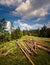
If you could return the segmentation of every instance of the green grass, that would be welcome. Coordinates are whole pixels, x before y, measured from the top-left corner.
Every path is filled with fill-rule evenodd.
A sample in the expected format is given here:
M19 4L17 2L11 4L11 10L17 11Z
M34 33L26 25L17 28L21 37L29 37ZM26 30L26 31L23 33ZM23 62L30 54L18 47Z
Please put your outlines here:
M45 38L41 37L29 36L28 37L27 35L22 37L18 40L21 42L23 42L23 40L28 39L33 39L37 41L40 41L41 44L48 46L50 46L50 38Z
M30 65L30 63L25 57L21 51L16 44L16 41L14 40L12 41L0 44L0 48L5 48L1 50L0 51L0 65L23 65L21 64L25 65L29 65L28 64ZM9 49L10 51L7 56L3 56L2 54L7 52Z
M50 55L46 52L42 50L38 49L37 48L38 56L36 57L35 58L32 54L32 60L34 61L35 65L50 65Z
M50 65L50 56L47 52L43 51L45 50L37 49L38 55L39 56L35 57L32 55L31 55L33 62L34 60L35 65ZM29 36L24 36L18 41L23 41L25 39L33 39L37 41L41 41L41 44L48 46L50 46L50 38L37 37ZM24 45L25 45L25 44L24 43Z
M40 43L47 46L50 46L50 38L46 38L40 37L34 37L33 36L34 40L42 42Z
M30 63L26 58L22 52L16 44L16 40L14 40L9 42L3 43L0 44L0 49L2 48L2 50L0 50L0 60L0 65L23 65L21 64L26 65L32 65ZM34 60L35 65L50 65L50 55L46 52L42 50L38 49L37 50L39 56L37 57L33 57L35 56L31 55L33 62ZM43 38L30 36L24 36L20 38L19 41L23 43L24 45L23 40L28 39L41 40L46 41L50 41L50 37L48 38ZM49 43L47 42L43 42L41 43L47 46L49 46L50 44L50 42ZM5 56L2 55L2 54L7 52L9 50L11 51Z

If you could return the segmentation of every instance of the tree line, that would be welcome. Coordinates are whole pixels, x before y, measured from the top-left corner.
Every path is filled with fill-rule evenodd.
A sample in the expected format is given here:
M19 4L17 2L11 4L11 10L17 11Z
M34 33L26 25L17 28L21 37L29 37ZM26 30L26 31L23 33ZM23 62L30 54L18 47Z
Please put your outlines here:
M26 30L23 30L23 35L28 35L41 37L50 37L50 28L46 28L48 27L44 24L44 25L40 30L39 28L36 30L28 30L30 31Z
M18 28L17 28L12 31L11 30L11 35L8 31L4 30L6 29L6 23L7 23L5 19L5 18L1 19L0 20L0 42L4 42L9 41L15 39L15 40L20 38L25 35L33 36L46 37L50 37L50 28L46 28L48 27L45 25L40 29L34 30L25 30L21 31L19 26Z

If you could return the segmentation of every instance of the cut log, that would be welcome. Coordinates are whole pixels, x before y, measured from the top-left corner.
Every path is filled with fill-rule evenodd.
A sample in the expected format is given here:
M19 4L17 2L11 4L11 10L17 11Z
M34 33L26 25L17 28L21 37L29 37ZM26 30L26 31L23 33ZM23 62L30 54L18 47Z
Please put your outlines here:
M17 44L22 51L25 55L28 60L29 60L32 65L36 65L34 63L29 56L24 50L21 46L19 42L17 42Z

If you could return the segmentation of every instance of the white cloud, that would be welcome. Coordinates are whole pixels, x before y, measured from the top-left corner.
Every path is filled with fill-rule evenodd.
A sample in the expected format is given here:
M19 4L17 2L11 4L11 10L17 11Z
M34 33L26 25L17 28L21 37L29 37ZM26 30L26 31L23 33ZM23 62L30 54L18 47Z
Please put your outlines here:
M7 31L11 32L11 22L9 21L7 21L6 28Z
M19 25L21 30L27 30L25 29L29 30L34 29L39 29L37 28L41 29L44 25L44 24L35 23L35 24L30 25L26 23L22 22L22 20L16 20L18 21L14 21L14 26L16 23L16 27L18 27L17 24ZM7 21L7 25L6 26L8 31L10 32L11 30L11 22L9 21ZM50 27L50 23L49 21L46 25L49 29ZM15 27L15 29L16 29L16 28Z
M16 11L11 12L16 15L18 14L21 15L27 14L26 13L30 8L30 1L28 0L25 1L27 2L23 2L14 10Z
M28 29L26 30L35 29L36 29L40 28L40 30L42 26L43 28L43 24L38 24L38 23L30 25L27 23L22 22L22 20L16 20L18 21L14 21L14 23L19 25L22 31L24 28L24 30Z
M25 23L21 20L16 20L18 21L14 21L14 25L15 23L17 27L17 24L20 26L21 30L25 30L28 29L26 30L35 29L39 29L37 28L41 29L44 25L44 24L35 23L35 24L30 25L27 23ZM46 25L49 29L50 27L50 23L49 21ZM38 21L42 19L40 18L38 19L36 20Z
M46 19L45 17L40 17L35 20L32 21L37 22L38 22L42 21Z
M45 24L41 24L35 23L37 24L33 24L32 27L34 29L39 29L37 28L41 29L44 25ZM49 22L46 24L47 28L50 28L50 22Z
M24 29L28 29L28 30L32 28L33 27L29 25L29 24L21 22L22 21L18 20L18 24Z
M14 22L14 23L19 25L22 31L24 29L26 29L24 30L29 29L27 30L32 29L32 26L28 24L23 22L21 20L15 21Z
M15 11L11 12L15 15L19 14L18 15L20 16L21 15L24 19L29 18L36 16L40 16L38 17L43 16L44 16L48 14L48 10L50 7L50 0L43 0L45 1L41 0L26 0L24 3L24 0L0 0L0 4L9 6L13 5L17 7L16 8Z
M43 0L45 1L41 0L26 0L26 2L22 2L21 5L18 6L15 10L14 12L13 10L13 14L17 14L22 15L22 16L24 19L29 18L36 16L40 16L38 17L42 16L40 17L47 15L48 14L48 10L50 6L50 0Z
M36 16L40 17L44 16L48 14L47 10L43 8L42 8L35 10L30 12L30 13L25 15L23 18L27 18L30 17L28 18Z
M39 29L37 28L41 29L43 26L43 24L39 24L37 23L32 25L28 25L27 23L18 22L18 24L22 27L22 31L24 29L29 29L27 30L32 29Z
M39 24L37 23L32 26L33 28L34 29L39 29L37 28L41 29L43 26L43 24Z
M49 29L50 27L50 23L49 21L46 25Z
M9 30L11 26L11 22L9 21L8 20L6 26Z
M41 24L35 23L37 24L33 24L32 27L34 29L39 29L37 28L41 29L44 25L45 24ZM50 28L50 22L49 22L46 24L47 28Z
M12 5L17 5L17 4L22 2L22 0L0 0L0 4L9 6Z
M37 22L38 22L42 19L40 18L39 18L34 21Z
M22 5L18 5L20 6L14 10L16 11L21 12L23 12L27 11L30 7L30 1L28 0L26 0L25 4L23 1L21 4Z

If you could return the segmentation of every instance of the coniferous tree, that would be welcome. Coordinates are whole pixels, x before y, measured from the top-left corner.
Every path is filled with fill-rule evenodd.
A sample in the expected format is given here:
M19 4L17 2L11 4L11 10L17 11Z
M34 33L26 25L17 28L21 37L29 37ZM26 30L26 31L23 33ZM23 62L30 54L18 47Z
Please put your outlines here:
M6 22L5 18L1 19L0 20L0 30L4 30L6 27Z
M45 24L44 25L41 29L39 35L41 37L46 37L47 35L47 28Z
M13 31L11 35L12 39L17 39L21 38L22 34L23 36L21 29L20 31L20 27L19 27Z

